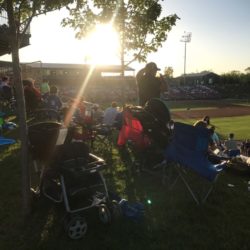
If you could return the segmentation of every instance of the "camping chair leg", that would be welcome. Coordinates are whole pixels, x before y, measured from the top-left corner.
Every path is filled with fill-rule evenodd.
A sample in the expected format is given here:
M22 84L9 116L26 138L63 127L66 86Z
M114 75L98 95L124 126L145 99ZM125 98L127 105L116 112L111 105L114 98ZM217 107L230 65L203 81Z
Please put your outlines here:
M164 186L166 184L166 180L167 180L168 188L169 190L173 189L173 188L177 182L180 176L179 177L179 172L177 168L177 171L178 173L174 180L172 182L173 172L174 168L173 163L169 163L166 161L163 167L163 182ZM167 169L169 172L171 173L167 173Z
M173 183L170 184L169 188L170 190L173 189L173 188L177 182L180 176L178 175L175 179Z
M180 177L188 189L193 198L197 204L198 205L202 204L200 203L205 203L205 202L207 199L209 195L213 189L214 185L213 185L209 188L204 196L205 197L198 197L200 198L199 200L193 191L188 183L183 176L180 170L177 167L177 172L178 170L179 175L176 180L174 184L175 184L178 178L179 177Z
M204 203L207 199L209 195L213 189L213 186L211 186L208 191L207 193L202 200L202 203Z
M218 178L218 175L217 175L214 180L214 184L212 184L208 191L207 192L207 193L202 200L202 203L204 203L207 199L209 195L213 189L216 182Z
M197 204L198 206L200 204L199 200L197 198L189 185L185 179L180 172L181 171L177 171L179 172L179 175L182 180L188 189L193 198Z
M163 174L162 179L162 184L165 185L166 185L166 167L167 163L166 160L162 168L163 173L161 174Z

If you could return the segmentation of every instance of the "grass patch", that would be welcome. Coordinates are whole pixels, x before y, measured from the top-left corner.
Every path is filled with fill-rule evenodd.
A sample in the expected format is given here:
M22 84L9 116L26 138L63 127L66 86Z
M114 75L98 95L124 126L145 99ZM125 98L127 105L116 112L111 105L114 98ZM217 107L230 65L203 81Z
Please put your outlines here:
M237 105L244 106L249 106L250 104L248 100L240 100L222 99L224 100L218 99L220 100L184 100L172 101L168 101L166 102L168 107L172 110L186 110L187 108L192 109L212 109L222 105L227 106Z
M214 108L218 107L218 104L221 103L221 100L185 100L181 101L177 100L179 101L167 101L167 105L171 110L174 109L182 109L184 110L188 108L194 109L198 109L205 108L203 109L210 108ZM223 103L228 104L232 104L232 103L226 100L223 100Z
M63 249L67 250L94 249L124 250L131 249L136 250L145 249L149 250L162 249L250 249L250 244L248 240L250 233L248 220L250 213L249 207L250 203L250 193L247 189L249 176L226 171L218 179L216 188L211 194L205 205L197 206L181 182L177 182L176 186L171 190L161 184L161 180L146 174L136 174L131 166L131 159L129 154L121 156L114 146L111 158L108 159L108 167L104 173L110 190L115 191L122 197L126 198L130 201L141 201L145 206L145 215L144 220L137 222L123 219L108 226L100 225L95 212L86 215L89 227L86 237L79 241L72 241L67 238L62 228L62 219L65 209L45 203L38 203L32 214L24 222L20 216L20 170L18 149L10 148L1 155L1 173L0 178L1 184L0 193L1 197L0 214L1 225L0 244L0 250L15 249L25 250L32 249ZM196 176L189 175L192 185L199 187L200 179ZM146 204L148 199L152 201L151 205ZM228 187L229 183L235 187Z
M222 139L226 139L228 137L229 133L234 133L235 135L235 139L238 140L244 140L248 138L250 139L250 132L249 128L250 120L250 116L238 116L240 117L234 116L236 117L231 117L213 118L211 121L212 124L216 126L216 130L219 135L220 135ZM191 119L184 119L180 120L176 120L182 122L189 124L193 124L197 120Z
M146 174L136 174L132 166L132 160L129 154L122 155L115 146L109 151L101 150L96 154L105 158L108 166L104 173L110 190L115 191L118 195L131 201L141 201L145 206L145 216L142 221L136 222L125 219L115 222L107 226L100 224L96 211L86 215L89 228L86 237L79 241L69 240L64 233L62 219L64 215L64 209L60 206L56 206L46 202L36 202L32 214L24 220L21 216L21 173L19 149L19 145L14 145L7 148L1 148L0 161L1 174L0 179L0 224L0 250L7 250L11 249L26 250L32 249L89 250L101 249L110 250L130 250L203 249L225 249L229 250L240 249L245 250L250 249L250 232L248 219L250 215L250 192L248 191L249 171L241 171L230 168L219 176L214 190L210 195L206 203L200 206L195 203L182 182L177 182L173 189L169 190L167 186L162 185L161 180ZM220 118L213 118L211 122L217 126L217 132L225 138L230 132L234 132L237 139L250 138L249 129L250 116L242 117ZM188 175L189 180L196 189L200 189L201 179L196 176ZM181 120L183 122L192 124L195 120ZM186 107L183 103L176 108ZM147 200L153 201L149 206Z

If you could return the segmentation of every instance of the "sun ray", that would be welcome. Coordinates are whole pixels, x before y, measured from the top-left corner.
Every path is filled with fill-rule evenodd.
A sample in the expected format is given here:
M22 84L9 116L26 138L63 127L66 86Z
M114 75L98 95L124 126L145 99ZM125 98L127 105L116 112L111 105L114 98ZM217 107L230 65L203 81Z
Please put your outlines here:
M88 57L90 63L97 64L111 64L115 62L119 59L117 56L119 49L119 40L117 32L116 32L112 26L112 24L104 24L100 25L97 25L95 31L92 33L90 35L87 39L86 45L88 53L87 57Z
M78 105L81 100L82 95L83 97L84 91L88 83L95 68L95 65L92 65L89 70L87 75L83 82L83 83L78 93L66 115L64 120L64 124L67 128L68 127L76 110Z

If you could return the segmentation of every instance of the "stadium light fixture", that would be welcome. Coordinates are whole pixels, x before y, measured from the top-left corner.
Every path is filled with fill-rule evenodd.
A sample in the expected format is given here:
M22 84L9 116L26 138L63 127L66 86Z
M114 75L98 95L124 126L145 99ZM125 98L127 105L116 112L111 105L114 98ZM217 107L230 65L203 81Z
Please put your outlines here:
M180 41L183 42L184 42L184 73L183 77L184 81L184 85L185 85L186 75L186 44L190 42L191 42L191 38L192 34L191 32L185 32L184 30L184 34L182 36Z

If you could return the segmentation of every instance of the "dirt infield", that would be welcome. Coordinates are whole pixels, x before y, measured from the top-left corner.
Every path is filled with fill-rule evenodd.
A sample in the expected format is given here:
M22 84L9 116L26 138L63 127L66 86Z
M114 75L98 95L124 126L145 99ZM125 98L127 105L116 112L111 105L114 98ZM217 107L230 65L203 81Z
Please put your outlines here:
M220 106L216 108L210 109L199 109L201 110L195 109L188 109L184 111L175 111L171 112L172 118L175 119L198 119L203 117L207 115L211 117L226 117L241 116L250 115L250 106L230 105L232 106Z

